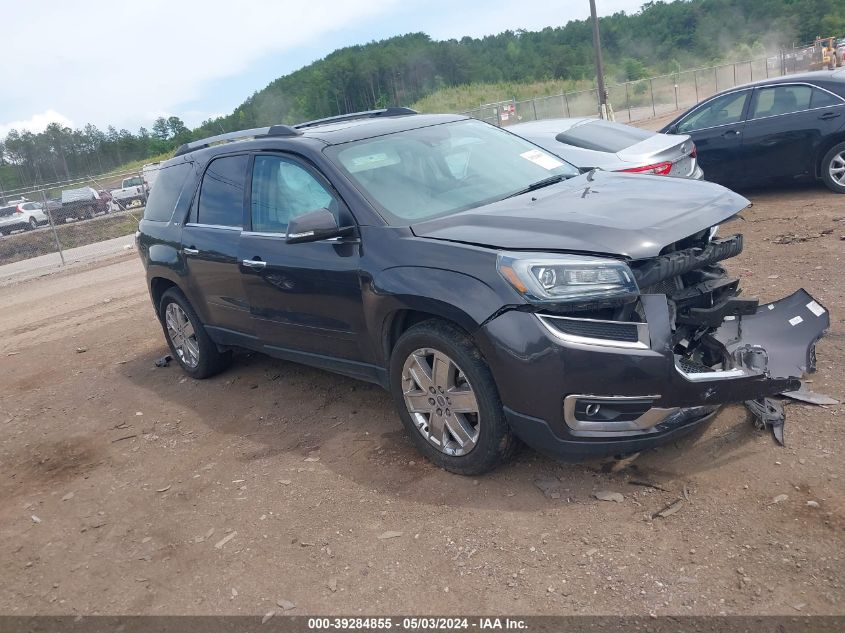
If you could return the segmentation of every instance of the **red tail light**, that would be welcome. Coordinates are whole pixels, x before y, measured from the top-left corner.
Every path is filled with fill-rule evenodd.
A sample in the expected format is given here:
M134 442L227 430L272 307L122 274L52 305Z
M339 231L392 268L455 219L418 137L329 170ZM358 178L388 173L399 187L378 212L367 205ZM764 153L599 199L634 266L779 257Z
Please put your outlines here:
M697 147L693 144L691 153L688 155L692 158L696 158L697 156Z
M16 208L15 213L18 214L23 214L24 212L22 208L22 205L18 205Z
M621 170L620 171L628 173L635 173L655 175L669 175L673 165L671 162L662 162L660 163L634 168Z

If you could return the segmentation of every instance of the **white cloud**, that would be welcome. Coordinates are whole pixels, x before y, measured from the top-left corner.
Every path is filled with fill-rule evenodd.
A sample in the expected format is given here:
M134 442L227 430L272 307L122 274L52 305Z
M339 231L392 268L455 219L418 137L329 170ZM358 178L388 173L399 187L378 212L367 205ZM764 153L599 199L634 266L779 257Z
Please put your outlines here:
M179 105L198 98L210 83L245 71L249 65L268 55L308 45L339 30L353 27L394 7L400 0L368 0L362 3L333 0L310 0L305 6L301 1L251 0L236 3L213 0L147 0L125 4L111 0L86 0L60 3L50 0L30 0L26 2L0 0L3 17L3 49L22 52L0 66L0 89L5 97L0 105L0 123L5 118L25 118L30 112L43 110L45 96L75 119L137 128L150 112L180 111Z
M29 119L13 121L8 123L0 123L0 139L4 138L10 130L15 129L20 132L26 130L35 133L43 131L50 123L55 122L59 123L64 126L71 127L74 125L72 120L56 111L52 109L49 109L44 112L32 115Z
M344 34L368 32L376 39L424 29L437 39L470 35L476 36L520 28L537 29L588 16L587 1L556 3L545 0L524 0L517 9L510 0L491 0L456 3L451 0L308 0L249 0L233 3L229 0L145 0L128 4L111 0L80 0L60 3L53 0L0 0L4 50L19 52L0 65L0 138L12 127L37 128L46 116L70 125L69 120L136 129L141 125L150 126L157 115L174 112L192 126L214 115L228 103L238 103L263 85L231 89L239 76L262 62L306 49L332 51ZM603 15L621 9L636 11L642 0L600 0L599 9ZM213 98L222 90L226 99ZM276 75L290 70L285 66Z

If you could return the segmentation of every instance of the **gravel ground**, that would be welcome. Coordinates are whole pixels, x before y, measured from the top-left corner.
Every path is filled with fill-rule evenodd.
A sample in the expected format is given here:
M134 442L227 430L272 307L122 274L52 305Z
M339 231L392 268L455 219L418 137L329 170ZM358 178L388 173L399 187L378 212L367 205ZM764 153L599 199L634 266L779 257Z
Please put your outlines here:
M843 462L845 407L788 404L787 447L777 447L769 434L754 430L741 407L726 408L702 433L648 453L628 464L561 464L524 449L512 464L477 480L448 474L420 458L404 435L388 395L378 388L303 366L242 354L227 373L201 383L184 377L177 366L155 368L153 362L167 351L144 288L142 267L134 258L0 288L0 583L0 614L263 614L288 607L287 613L700 614L845 614L845 503ZM803 286L832 311L832 330L818 346L819 369L809 387L843 401L845 362L845 198L814 186L748 194L755 204L737 225L746 235L746 251L729 266L742 277L746 294L772 301ZM680 499L678 511L664 518L649 515ZM621 493L622 502L597 500L600 490Z

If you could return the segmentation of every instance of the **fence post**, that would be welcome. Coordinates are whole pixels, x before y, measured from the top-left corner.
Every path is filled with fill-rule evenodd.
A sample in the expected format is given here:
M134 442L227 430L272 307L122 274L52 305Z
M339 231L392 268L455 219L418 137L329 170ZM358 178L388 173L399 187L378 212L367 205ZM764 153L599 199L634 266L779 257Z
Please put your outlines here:
M676 111L679 109L678 93L679 89L678 82L674 83L674 88Z
M697 70L693 70L694 79L695 91L696 99L696 103L700 102L699 93L699 89L697 79Z
M655 100L653 84L653 79L649 79L650 86L651 98L653 110L653 116L656 117L656 111Z
M566 115L568 119L570 116L570 109L566 93L565 91L562 95L565 107Z
M736 61L733 65L733 86L731 87L735 87L737 84L737 66Z
M536 98L532 98L532 105L534 117L535 122L537 119L536 102Z
M718 76L717 67L714 66L714 75L715 93L719 93L718 82Z
M52 231L57 250L60 256L62 266L66 265L61 246L53 220L52 213L49 209L47 198L44 190L42 188L41 194L44 211L48 218Z
M628 121L630 123L632 119L630 99L629 92L629 82L625 83L626 98L626 102L628 113L629 118Z
M750 59L749 62L749 67L750 77L750 81L753 81L753 63Z

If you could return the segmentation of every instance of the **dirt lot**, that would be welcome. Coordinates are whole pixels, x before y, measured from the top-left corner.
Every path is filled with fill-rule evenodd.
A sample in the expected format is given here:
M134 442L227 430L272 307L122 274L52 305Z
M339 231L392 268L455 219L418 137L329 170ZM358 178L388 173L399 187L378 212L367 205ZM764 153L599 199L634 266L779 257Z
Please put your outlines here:
M8 614L265 614L281 600L296 604L289 613L735 614L845 614L845 423L845 406L788 405L787 448L752 428L742 408L728 408L700 435L646 454L616 473L600 464L563 465L524 449L513 464L478 480L449 475L421 459L403 433L387 395L378 388L308 368L255 356L240 356L231 371L202 383L184 378L177 366L153 367L167 349L147 298L140 264L134 258L0 289L0 500L0 612ZM813 389L845 401L845 197L812 187L750 194L756 206L745 213L746 252L730 266L744 278L745 292L771 301L804 286L833 312L831 333L818 346L819 372L811 377ZM689 498L673 516L651 520L645 517L682 496L685 486ZM592 494L602 489L623 493L623 503L599 501ZM536 481L559 479L558 498L544 495ZM633 480L648 480L664 490L632 485Z

